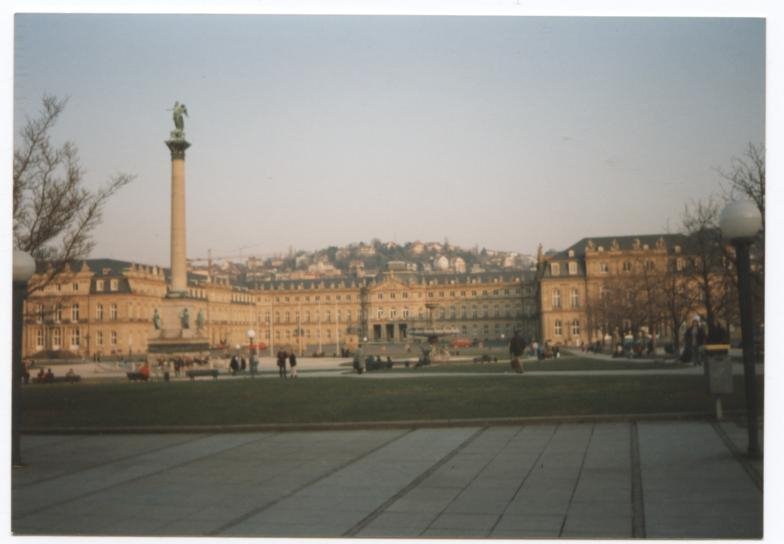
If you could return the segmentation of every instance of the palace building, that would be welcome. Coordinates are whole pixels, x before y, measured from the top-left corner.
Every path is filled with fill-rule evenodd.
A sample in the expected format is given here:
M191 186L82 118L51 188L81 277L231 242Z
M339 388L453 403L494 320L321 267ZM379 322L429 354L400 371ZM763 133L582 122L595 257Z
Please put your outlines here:
M194 339L203 339L210 348L242 346L249 344L248 331L255 331L255 342L264 343L272 353L276 346L286 346L306 354L317 352L334 353L343 348L354 349L361 338L373 342L412 342L411 331L429 326L452 329L460 336L481 340L506 339L518 329L528 336L536 336L538 324L538 296L535 272L488 272L476 274L435 274L392 269L370 277L341 277L312 280L287 280L246 283L188 274L187 289L177 300L188 306L195 321L189 328ZM168 299L169 269L104 258L82 261L59 274L42 289L33 289L25 303L24 357L44 352L65 352L84 357L145 353L168 326L154 319ZM31 287L47 276L43 270L31 279Z

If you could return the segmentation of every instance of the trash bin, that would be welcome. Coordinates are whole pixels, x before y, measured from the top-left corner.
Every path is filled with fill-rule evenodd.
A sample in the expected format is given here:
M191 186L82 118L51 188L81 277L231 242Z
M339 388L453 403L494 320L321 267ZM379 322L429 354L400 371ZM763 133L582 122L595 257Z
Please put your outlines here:
M732 363L729 357L729 344L707 344L705 348L706 361L705 362L705 373L708 393L716 398L716 416L720 421L722 418L721 395L733 393L733 382Z

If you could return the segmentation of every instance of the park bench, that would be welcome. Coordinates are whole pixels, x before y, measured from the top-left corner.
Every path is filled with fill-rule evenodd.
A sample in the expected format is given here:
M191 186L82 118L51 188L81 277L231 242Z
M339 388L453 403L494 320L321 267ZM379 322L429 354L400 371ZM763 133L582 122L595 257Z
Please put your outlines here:
M186 375L193 380L197 377L203 377L210 376L217 380L218 374L218 369L192 369L187 371L186 370Z
M139 372L127 372L126 374L129 380L132 381L148 381L149 377L149 375Z

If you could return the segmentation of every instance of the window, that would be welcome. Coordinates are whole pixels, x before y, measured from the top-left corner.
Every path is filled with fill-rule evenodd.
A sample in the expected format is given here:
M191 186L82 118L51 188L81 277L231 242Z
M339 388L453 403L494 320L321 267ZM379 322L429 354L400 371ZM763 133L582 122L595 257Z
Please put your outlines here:
M79 304L77 303L73 303L71 309L71 321L76 322L80 321L79 320Z
M572 287L570 296L571 308L575 309L579 308L580 305L579 300L579 294L577 289Z
M476 306L472 306L472 318L475 319L478 317L477 311L477 307Z
M393 309L391 309L390 312L390 319L396 319L397 315L397 310Z
M378 308L377 311L377 318L379 319L383 319L384 315L384 311L383 308Z
M553 290L552 295L552 307L556 309L560 309L561 307L561 297L560 290L556 288L556 289Z
M409 310L408 308L404 308L402 312L402 318L407 320L409 317Z
M654 262L650 260L647 260L645 263L645 267L646 271L653 271L655 267Z
M111 344L112 346L116 346L117 344L117 332L115 331L111 331Z
M602 273L607 273L608 271L608 265L606 262L603 262L599 263L599 271Z
M377 297L379 301L380 300L383 300L383 295L382 293L378 293Z
M284 315L285 317L285 322L288 323L290 322L290 312L286 311Z
M117 291L118 287L118 280L116 279L111 279L110 282L110 290L113 291Z
M44 332L42 328L38 328L36 332L36 347L39 349L43 348L44 344Z
M325 322L329 323L331 320L331 315L330 311L326 311L325 314Z
M62 319L62 307L60 304L56 304L54 310L55 323L56 322L60 322Z
M98 331L96 334L96 342L98 346L103 346L104 342L104 336L102 331Z
M117 305L115 304L111 304L110 307L110 320L117 320Z
M576 275L577 273L577 263L573 261L568 262L568 266L569 274L571 275Z
M104 281L102 280L96 280L96 291L103 291L104 289Z
M580 333L580 325L579 320L576 319L572 321L571 328L571 332L572 336L578 336Z
M624 261L623 266L623 271L626 272L630 272L632 269L632 263L629 261Z
M43 321L44 317L44 306L41 304L37 304L36 307L35 313L37 322L40 323Z
M685 263L684 259L680 257L676 259L676 271L683 271L685 267Z
M76 346L77 348L80 344L80 329L78 328L73 328L71 332L71 346Z
M562 324L561 320L555 320L554 325L554 333L557 337L562 335Z
M275 312L274 317L275 323L280 323L280 312Z
M73 283L72 286L72 290L74 291L78 291L79 289L79 284L77 283Z
M455 319L457 315L457 311L455 306L453 305L451 306L450 307L450 319Z
M55 348L59 348L61 344L61 330L60 328L56 328L52 330L52 347Z
M560 267L559 263L551 263L550 267L551 271L551 275L556 276L560 275Z

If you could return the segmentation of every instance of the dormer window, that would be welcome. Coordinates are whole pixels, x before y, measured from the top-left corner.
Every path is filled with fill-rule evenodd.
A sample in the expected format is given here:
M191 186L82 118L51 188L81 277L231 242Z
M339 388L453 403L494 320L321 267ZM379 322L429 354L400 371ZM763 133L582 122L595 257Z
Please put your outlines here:
M110 282L110 291L117 291L118 289L118 280L116 279L111 279Z
M103 291L104 289L104 281L102 280L96 280L96 291Z
M571 260L568 264L568 268L570 276L571 275L576 275L578 271L577 270L577 263Z
M570 249L568 252L568 256L571 258L574 257L574 250Z
M551 269L551 275L555 276L559 276L560 274L560 264L558 263L551 263L550 267Z

